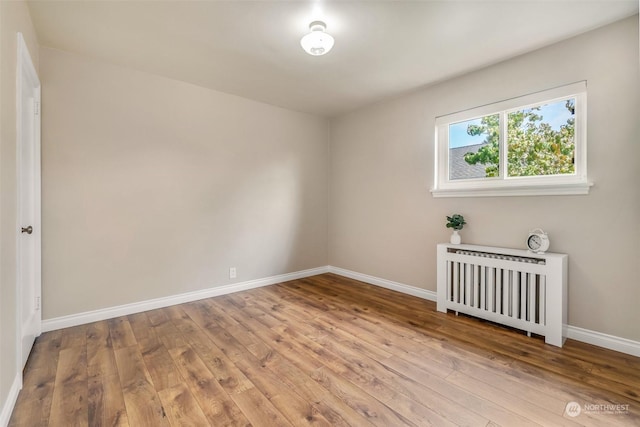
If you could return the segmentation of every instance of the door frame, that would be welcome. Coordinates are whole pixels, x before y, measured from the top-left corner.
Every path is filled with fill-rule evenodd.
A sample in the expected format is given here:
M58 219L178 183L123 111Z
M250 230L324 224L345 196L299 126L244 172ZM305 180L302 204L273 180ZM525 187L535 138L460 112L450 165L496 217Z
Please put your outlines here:
M21 148L23 141L22 125L23 121L22 97L24 91L28 88L34 92L34 157L34 214L33 233L35 253L33 262L34 266L34 279L36 283L35 296L36 300L32 302L37 308L38 318L36 336L41 334L42 311L41 306L41 166L41 155L40 151L41 139L40 107L41 95L41 85L27 46L22 33L18 32L17 37L16 113L16 190L17 194L16 219L16 334L17 343L16 350L18 372L22 371L24 367L22 361L24 356L22 351L23 329L23 314L22 310L23 300L21 269L22 258L21 254L22 242L21 236L22 218L22 195L20 190L22 169ZM20 386L22 383L22 375L20 375Z

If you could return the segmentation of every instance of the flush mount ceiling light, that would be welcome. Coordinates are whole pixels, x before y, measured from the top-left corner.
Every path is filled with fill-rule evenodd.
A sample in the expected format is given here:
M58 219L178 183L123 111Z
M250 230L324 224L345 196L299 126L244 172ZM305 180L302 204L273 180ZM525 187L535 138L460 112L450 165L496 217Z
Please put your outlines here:
M329 52L332 48L334 44L334 39L332 36L325 32L326 28L326 24L321 21L314 21L309 24L310 32L301 38L301 42L300 42L303 49L309 54L315 56L323 55Z

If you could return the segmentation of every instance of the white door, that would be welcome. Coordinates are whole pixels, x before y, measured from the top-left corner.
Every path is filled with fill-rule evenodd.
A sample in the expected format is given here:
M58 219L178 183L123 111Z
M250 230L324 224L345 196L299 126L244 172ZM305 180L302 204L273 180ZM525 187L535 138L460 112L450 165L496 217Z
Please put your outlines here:
M17 257L17 302L18 338L21 344L18 348L19 369L23 369L35 340L41 332L41 230L40 205L40 83L27 48L21 33L18 33L17 105L17 200L18 204Z

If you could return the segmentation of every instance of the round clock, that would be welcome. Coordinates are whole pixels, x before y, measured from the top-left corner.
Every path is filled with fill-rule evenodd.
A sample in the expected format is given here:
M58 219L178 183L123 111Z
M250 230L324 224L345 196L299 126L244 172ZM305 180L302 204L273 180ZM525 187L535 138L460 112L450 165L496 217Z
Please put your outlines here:
M549 247L549 239L547 233L540 229L535 229L530 232L527 239L527 248L531 251L537 253L544 253Z

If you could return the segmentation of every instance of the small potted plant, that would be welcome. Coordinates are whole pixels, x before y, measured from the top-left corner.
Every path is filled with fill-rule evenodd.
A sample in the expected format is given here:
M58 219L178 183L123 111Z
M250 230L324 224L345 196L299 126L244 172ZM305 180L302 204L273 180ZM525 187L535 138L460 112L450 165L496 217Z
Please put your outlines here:
M459 214L454 214L451 216L447 216L447 221L446 228L453 228L453 234L451 235L450 242L453 244L461 244L461 237L459 234L459 230L462 230L466 222L463 216Z

